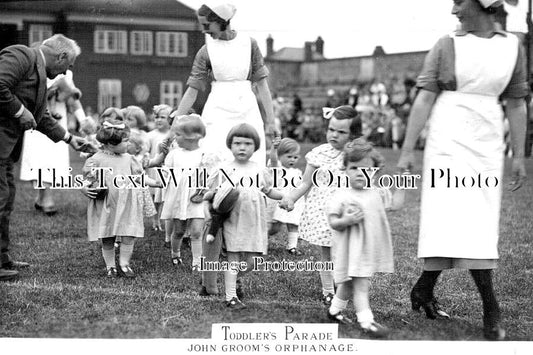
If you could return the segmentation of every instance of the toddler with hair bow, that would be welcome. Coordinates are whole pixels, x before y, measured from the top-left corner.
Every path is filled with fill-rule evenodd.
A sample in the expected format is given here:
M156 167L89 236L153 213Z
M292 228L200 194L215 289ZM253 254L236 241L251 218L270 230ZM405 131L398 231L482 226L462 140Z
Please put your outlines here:
M333 181L337 181L337 177L344 177L343 164L344 155L343 151L344 145L353 139L361 136L362 127L359 115L351 106L346 105L335 108L323 108L323 115L325 119L329 120L326 138L328 142L312 149L305 157L307 164L300 185L288 193L286 197L280 203L280 207L288 210L292 210L296 201L306 194L306 203L300 221L298 237L321 248L321 261L326 262L331 261L331 244L332 230L328 223L325 208L331 196L338 188L327 186L333 174ZM323 270L320 274L322 289L322 302L329 307L335 293L334 288L333 271Z
M136 276L130 265L135 239L144 237L143 212L143 197L141 188L130 185L128 177L142 174L143 170L141 165L132 155L127 154L128 140L130 133L129 127L125 124L121 111L116 108L108 108L102 114L99 120L100 124L97 130L96 138L102 145L101 149L91 157L87 159L83 168L83 172L86 178L92 178L92 183L81 190L90 199L87 211L87 232L89 241L101 240L103 257L106 265L106 276L112 278L119 274L125 277L132 278ZM117 237L121 239L119 259L119 268L117 269L115 258L115 241ZM99 189L98 185L104 185L106 189ZM98 173L98 168L102 169L103 173ZM157 182L151 185L160 186Z

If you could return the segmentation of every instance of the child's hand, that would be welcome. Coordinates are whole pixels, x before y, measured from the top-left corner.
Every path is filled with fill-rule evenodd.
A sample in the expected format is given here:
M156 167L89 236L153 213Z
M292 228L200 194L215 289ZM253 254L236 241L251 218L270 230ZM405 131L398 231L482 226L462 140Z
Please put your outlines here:
M158 149L159 147L159 152L165 154L165 155L168 154L169 150L170 143L168 139L165 139L159 144Z
M364 214L361 208L358 204L353 203L348 205L344 207L343 217L345 221L348 226L351 225L359 223L364 219Z
M214 236L210 234L209 233L206 237L206 243L208 244L212 244L215 240L215 236Z
M142 158L141 162L143 169L146 169L150 167L150 159L148 155L146 155Z
M84 186L81 190L82 194L91 199L95 199L98 193L98 189L96 188L91 188L87 186Z

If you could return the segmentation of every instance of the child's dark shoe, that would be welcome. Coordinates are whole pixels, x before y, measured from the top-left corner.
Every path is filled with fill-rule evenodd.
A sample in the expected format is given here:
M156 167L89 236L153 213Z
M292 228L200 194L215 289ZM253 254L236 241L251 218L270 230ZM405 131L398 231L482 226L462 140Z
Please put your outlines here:
M125 265L127 266L121 266L120 268L121 274L123 277L130 278L135 278L136 275L135 274L132 269L129 265Z
M330 293L327 293L329 294L323 296L322 299L323 304L329 307L330 306L332 301L334 297L334 294Z
M373 338L383 338L387 337L390 332L390 330L386 327L374 321L366 325L360 324L362 331L366 334Z
M165 241L167 242L164 242L164 247L170 249L171 247L171 243L169 241Z
M209 293L206 288L205 286L201 286L200 290L198 294L199 294L199 296L207 297L212 296L216 296L219 294L217 293Z
M117 268L115 267L110 267L106 269L106 276L109 278L116 278L118 275Z
M484 335L485 339L493 341L501 341L505 340L506 332L499 324L491 328L484 327Z
M246 304L245 306L237 297L233 297L231 300L227 301L226 302L226 307L233 310L238 310L246 308Z
M349 325L353 324L353 321L349 318L345 316L342 312L340 312L336 314L331 314L328 309L327 314L328 319L332 321L340 324Z

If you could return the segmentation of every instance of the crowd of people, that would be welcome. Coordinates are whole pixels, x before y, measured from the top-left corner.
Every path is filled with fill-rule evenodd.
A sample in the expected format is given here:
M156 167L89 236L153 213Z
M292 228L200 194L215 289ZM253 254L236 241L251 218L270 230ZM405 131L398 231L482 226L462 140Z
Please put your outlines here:
M137 106L107 108L95 118L80 117L81 137L70 135L45 108L45 76L51 79L70 70L81 51L74 41L57 34L37 48L14 45L0 52L0 142L1 281L16 278L18 269L30 266L9 256L9 220L15 194L13 164L19 159L24 133L34 127L55 142L62 140L84 155L82 193L88 198L87 219L88 241L100 241L106 278L137 276L131 261L135 243L145 235L144 220L149 217L153 230L164 231L170 262L177 267L185 267L181 254L183 240L189 237L193 264L186 266L201 274L200 296L218 296L217 271L223 269L225 307L234 310L245 308L241 278L253 270L253 258L268 254L268 236L287 227L287 253L302 257L297 240L305 240L320 251L322 264L332 263L333 267L319 270L323 301L329 320L348 326L354 323L344 312L352 299L360 329L371 336L386 337L390 330L375 320L370 303L370 278L376 274L394 272L392 237L386 211L402 207L398 196L367 178L366 169L382 168L385 159L373 146L389 144L398 150L403 140L402 154L398 166L407 171L414 163L413 153L419 136L431 115L424 161L424 177L430 169L453 168L466 177L486 170L500 177L503 170L503 114L497 98L505 99L513 146L513 191L521 186L525 178L523 158L526 84L524 54L516 38L498 29L492 15L498 0L466 0L454 2L453 11L464 28L441 39L428 54L423 71L415 84L419 91L415 99L410 90L388 94L384 84L376 83L365 89L353 88L340 103L330 92L328 104L319 111L304 107L296 93L287 112L281 99L272 100L266 79L269 74L254 40L231 29L230 22L236 10L233 5L203 6L197 12L207 42L196 55L186 91L177 109L162 104L153 107L154 130L145 132L146 113ZM483 303L484 334L487 339L502 340L505 336L492 283L492 270L496 267L501 188L469 190L468 200L447 189L434 189L424 180L418 256L424 260L424 270L410 294L413 309L423 309L428 318L450 318L433 297L433 289L442 270L456 267L469 269L480 292ZM199 91L205 90L210 71L214 77L212 88L201 116L190 111ZM300 156L300 141L307 140L317 145L305 155L305 171L295 168ZM296 184L280 189L273 173L278 168ZM52 214L48 198L38 195L35 207ZM455 50L463 66L438 65L452 61ZM120 178L130 177L128 186L116 185ZM150 190L138 187L142 175ZM262 116L251 83L265 112ZM272 137L271 149L267 151L266 137ZM414 88L415 83L406 80L404 87ZM326 131L325 142L318 132ZM97 169L112 169L99 174ZM507 53L504 58L493 53Z
M279 126L283 128L284 135L302 142L316 143L325 141L324 130L328 123L322 118L322 106L329 107L337 107L343 105L349 105L362 114L363 136L377 146L399 149L403 140L408 117L416 91L414 79L407 78L403 80L398 79L388 80L384 83L376 82L354 85L349 90L343 91L327 90L323 104L318 106L313 104L305 105L297 92L290 98L286 98L275 95L274 102L274 113ZM418 147L423 148L425 136L425 132L421 132Z

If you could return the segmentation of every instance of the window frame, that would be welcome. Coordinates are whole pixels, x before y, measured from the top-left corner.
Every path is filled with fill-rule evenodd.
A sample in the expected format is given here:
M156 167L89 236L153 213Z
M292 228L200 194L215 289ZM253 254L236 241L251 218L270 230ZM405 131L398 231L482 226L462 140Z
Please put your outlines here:
M120 29L94 29L94 52L101 54L128 54L128 31ZM110 43L110 36L116 35L114 48L111 48ZM104 37L100 38L101 34Z
M188 53L188 32L166 31L156 31L156 55L163 57L186 57ZM171 45L171 37L174 37L173 42L174 46L174 50L172 50Z
M183 94L183 82L178 80L164 80L160 82L160 104L166 104L172 107L177 107L182 98ZM165 93L165 86L166 86L172 89ZM174 88L177 88L176 93Z
M135 30L130 32L130 53L133 55L153 55L153 31L145 31ZM135 38L136 35L140 35L140 42L141 50L137 50L135 47L136 43Z
M106 78L99 78L98 81L98 91L97 95L98 99L97 106L100 113L105 109L109 107L122 107L121 99L122 101L122 82L120 79ZM115 97L114 103L112 98L105 100L109 97ZM107 90L102 90L105 88ZM116 90L117 92L112 92Z
M29 24L28 31L28 43L30 47L36 43L41 43L46 39L52 36L53 34L53 26L49 24L39 24L35 23L37 24ZM39 40L35 40L34 36L34 32L38 33ZM46 36L46 32L48 32L51 34L48 36Z

